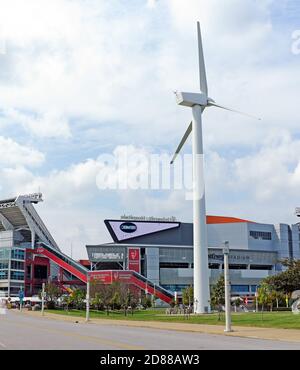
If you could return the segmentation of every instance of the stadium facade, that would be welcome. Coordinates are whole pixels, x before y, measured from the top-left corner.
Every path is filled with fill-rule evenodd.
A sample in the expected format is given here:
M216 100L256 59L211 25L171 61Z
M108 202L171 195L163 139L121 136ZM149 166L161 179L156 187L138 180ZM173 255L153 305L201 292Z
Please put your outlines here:
M20 290L25 291L28 296L35 294L40 290L43 281L47 280L51 274L57 274L57 268L49 259L42 256L36 256L33 251L42 243L49 245L58 250L58 246L33 206L42 201L42 195L38 193L29 195L20 196L0 201L0 294L3 296L17 296Z
M112 239L111 243L86 246L89 261L78 262L61 252L54 239L35 209L35 205L42 201L42 194L23 195L0 201L0 296L17 297L22 289L27 297L40 293L43 282L51 281L60 285L63 289L69 286L85 285L90 278L109 284L115 281L123 281L158 297L168 303L174 298L174 292L181 292L183 288L193 283L193 224L177 222L173 219L144 221L135 219L123 220L106 220L105 224ZM230 250L230 275L233 294L250 296L254 294L262 279L282 270L281 259L300 259L299 225L278 224L280 225L262 224L236 218L212 216L207 216L210 284L214 283L223 271L223 243L229 240Z
M193 225L189 223L172 222L138 221L134 220L106 220L105 224L113 240L112 243L86 246L89 259L96 270L121 269L135 270L143 275L156 284L172 292L179 291L193 283ZM208 245L210 284L214 283L223 272L223 246L225 241L229 241L230 251L229 259L230 265L230 276L232 287L232 294L250 296L254 295L258 286L263 278L277 273L282 270L281 259L300 259L299 225L280 224L276 225L256 223L246 220L229 217L207 216L208 236Z

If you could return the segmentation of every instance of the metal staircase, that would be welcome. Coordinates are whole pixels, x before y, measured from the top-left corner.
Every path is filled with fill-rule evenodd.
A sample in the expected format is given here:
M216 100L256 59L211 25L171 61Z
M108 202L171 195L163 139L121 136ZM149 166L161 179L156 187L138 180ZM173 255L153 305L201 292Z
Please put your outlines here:
M90 271L80 264L61 252L61 251L43 243L40 243L40 247L36 249L37 254L44 255L57 265L70 273L78 279L87 284L88 277L92 280L101 282L107 284L111 284L116 281L123 281L129 284L131 284L139 288L147 293L155 296L165 302L170 303L174 299L174 295L169 291L154 283L137 272L129 270L114 270L104 271L100 270L94 271Z

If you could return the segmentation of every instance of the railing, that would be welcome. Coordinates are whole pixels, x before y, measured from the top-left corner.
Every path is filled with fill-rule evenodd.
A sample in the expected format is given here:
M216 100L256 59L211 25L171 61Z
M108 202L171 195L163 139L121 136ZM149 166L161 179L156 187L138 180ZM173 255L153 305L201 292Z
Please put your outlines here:
M134 276L138 279L144 282L147 286L151 288L155 291L157 291L165 295L171 299L175 298L174 297L174 295L169 291L163 288L159 285L154 284L153 282L142 275L134 271L133 272L133 276Z
M44 255L50 259L58 265L79 279L85 282L87 281L87 276L88 270L83 266L72 259L58 250L53 248L48 245L44 243L39 243L40 247L37 248L37 252Z
M88 275L92 278L102 274L107 273L107 271L90 271L80 264L61 252L46 244L41 242L39 247L37 249L37 253L44 255L50 259L58 265L85 283L86 283L88 279ZM128 273L129 279L129 283L137 286L141 289L147 291L168 303L170 303L174 296L171 292L154 283L142 275L134 271L123 271L122 269L121 273ZM109 272L114 273L110 269ZM109 283L113 283L112 279ZM115 272L120 272L119 270Z

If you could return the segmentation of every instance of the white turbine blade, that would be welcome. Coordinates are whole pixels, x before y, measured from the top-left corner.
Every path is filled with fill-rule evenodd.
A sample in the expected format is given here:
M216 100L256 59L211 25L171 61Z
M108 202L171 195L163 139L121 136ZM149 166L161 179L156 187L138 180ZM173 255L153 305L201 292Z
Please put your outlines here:
M180 152L187 139L192 131L192 122L191 122L186 131L176 151L173 157L171 163L170 161L171 166L174 162L176 158Z
M200 89L204 94L208 95L208 90L207 81L205 64L202 39L201 31L200 22L197 22L198 36L198 41L199 61L199 65L200 85Z
M261 120L261 118L256 117L252 115L239 111L229 108L226 107L218 104L212 101L208 101L208 106L213 106L219 108L236 113L252 118L257 120Z

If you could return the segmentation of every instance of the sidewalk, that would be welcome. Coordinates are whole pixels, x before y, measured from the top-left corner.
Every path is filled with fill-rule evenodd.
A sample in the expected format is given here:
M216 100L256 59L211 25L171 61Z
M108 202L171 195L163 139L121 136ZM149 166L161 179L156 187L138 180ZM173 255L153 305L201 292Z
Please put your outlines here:
M265 339L300 343L300 330L251 327L232 326L233 332L229 333L224 333L224 326L212 325L181 323L158 322L152 321L137 321L105 319L91 319L89 323L92 323L100 325L137 327L175 331L191 332L196 333L202 333L216 335L221 335L261 339ZM44 318L54 320L72 321L73 322L85 323L85 319L81 317L60 315L60 314L45 313ZM42 318L40 311L35 312L31 311L24 311L18 314L24 314Z

